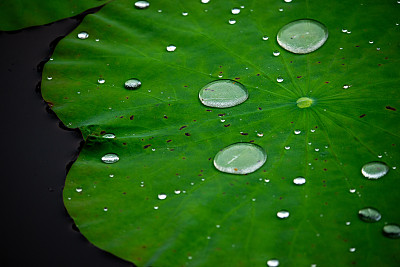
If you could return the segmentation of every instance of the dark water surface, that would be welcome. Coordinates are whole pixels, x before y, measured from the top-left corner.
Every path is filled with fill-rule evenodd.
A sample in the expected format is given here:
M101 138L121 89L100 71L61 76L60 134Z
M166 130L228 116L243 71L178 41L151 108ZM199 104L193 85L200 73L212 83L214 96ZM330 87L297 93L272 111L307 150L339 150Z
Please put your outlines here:
M81 22L82 16L59 21L49 25L12 32L0 32L0 75L1 145L1 214L2 228L1 241L3 246L0 266L76 266L133 266L133 265L99 249L88 242L80 233L73 229L73 222L64 207L62 199L62 191L68 166L75 160L79 153L83 141L79 131L66 129L41 98L40 87L42 63L48 60L57 42L76 27Z

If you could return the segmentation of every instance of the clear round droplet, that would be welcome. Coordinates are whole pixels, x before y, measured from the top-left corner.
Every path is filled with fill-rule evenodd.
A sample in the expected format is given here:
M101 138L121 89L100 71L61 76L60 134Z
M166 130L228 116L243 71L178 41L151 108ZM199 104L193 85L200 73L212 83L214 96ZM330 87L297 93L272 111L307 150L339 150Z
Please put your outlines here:
M268 36L264 36L261 38L265 41L269 39L269 37Z
M240 13L241 10L238 8L233 8L231 11L231 13L235 15Z
M277 217L281 219L285 219L289 217L290 213L289 212L285 210L282 210L277 213Z
M149 7L150 3L146 1L138 1L136 2L135 2L134 6L136 7L134 8L141 9L145 9Z
M273 55L277 57L278 56L280 55L280 51L276 50L273 52Z
M115 134L111 133L107 133L101 136L104 138L111 139L112 139L116 137Z
M130 78L132 79L127 80L124 85L125 88L129 90L134 90L140 88L141 84L141 81L135 78Z
M236 143L226 147L217 153L214 159L214 165L216 169L222 172L234 174L246 174L254 172L258 169L266 162L267 156L266 152L259 146L254 144L248 143Z
M104 84L105 83L105 79L101 78L99 78L98 81L99 84Z
M247 100L248 96L248 91L243 85L238 82L230 80L218 80L210 83L205 86L200 90L199 94L199 98L202 103L206 106L220 108L226 108L235 106L240 104Z
M102 162L109 164L115 163L120 160L119 159L118 155L117 155L113 153L108 153L110 154L106 154L101 158Z
M286 149L284 150L290 150L290 148L292 147L288 146L283 147Z
M298 177L294 179L293 182L294 184L298 185L302 185L306 183L306 179L303 177Z
M360 219L366 222L376 222L380 220L381 219L381 215L378 210L377 210L373 208L369 207L367 208L366 208L359 210L358 215Z
M279 260L277 259L272 259L267 261L267 266L270 267L278 267L279 265Z
M295 135L299 135L301 132L301 130L295 130L294 133Z
M382 232L384 236L395 239L400 238L400 226L396 224L388 224L383 227Z
M277 82L280 83L284 81L284 79L283 78L279 76L277 79Z
M307 108L311 106L313 102L314 101L310 98L306 97L303 97L299 98L296 102L297 106L300 108Z
M228 23L232 25L236 23L236 20L234 19L229 19Z
M379 179L387 174L389 170L389 168L386 164L382 162L381 162L376 161L365 164L362 168L361 171L364 177L365 177L369 179Z
M280 46L286 50L293 53L298 54L306 54L314 51L321 47L326 41L328 37L328 31L326 27L318 21L306 19L301 19L289 23L282 27L279 31L277 35L277 41Z
M174 45L170 45L166 47L166 50L169 52L174 52L176 50L176 46Z
M89 35L88 33L83 31L83 32L78 33L77 37L80 39L86 39L90 36Z
M167 195L165 194L158 194L158 199L163 200L165 200L167 197Z

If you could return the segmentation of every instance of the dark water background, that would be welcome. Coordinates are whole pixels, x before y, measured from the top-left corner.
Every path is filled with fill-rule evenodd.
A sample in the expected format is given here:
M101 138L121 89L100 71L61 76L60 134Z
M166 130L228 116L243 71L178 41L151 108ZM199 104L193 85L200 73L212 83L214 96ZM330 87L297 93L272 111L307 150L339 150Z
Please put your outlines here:
M62 124L41 97L40 89L41 73L44 64L50 57L57 42L71 31L78 26L85 14L53 23L45 26L34 27L12 32L0 32L0 86L1 148L0 159L1 165L0 184L1 192L0 205L2 225L0 239L2 244L0 266L38 266L45 267L72 266L76 267L87 266L133 266L133 265L97 248L87 241L77 230L63 205L62 192L68 168L77 157L81 148L83 140L79 131L68 129Z

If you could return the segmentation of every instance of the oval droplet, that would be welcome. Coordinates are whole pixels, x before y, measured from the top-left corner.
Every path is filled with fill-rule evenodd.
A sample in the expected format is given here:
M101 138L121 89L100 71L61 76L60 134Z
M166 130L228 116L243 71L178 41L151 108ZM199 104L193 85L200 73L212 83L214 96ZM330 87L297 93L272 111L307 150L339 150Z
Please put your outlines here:
M135 78L130 78L132 79L127 80L124 85L125 88L129 90L134 90L140 88L141 84L141 81Z
M210 0L201 0L201 3L205 4L209 3Z
M303 97L299 98L296 102L297 106L300 108L307 108L311 106L313 102L314 101L310 98L306 97Z
M279 265L279 260L277 259L272 259L267 261L267 266L270 267L278 267Z
M229 19L228 23L232 25L236 23L236 20L234 19Z
M199 93L199 98L202 103L206 106L220 108L226 108L235 106L240 104L247 100L248 96L248 91L243 85L238 82L230 80L218 80L208 84L201 89Z
M101 158L102 162L109 164L115 163L120 160L119 159L118 155L117 155L113 153L108 153L110 154L106 154Z
M387 224L389 225L385 225L382 230L384 236L391 238L397 239L395 238L400 238L400 226L395 224Z
M101 78L99 78L98 81L99 84L104 84L105 83L105 79Z
M277 82L280 83L284 81L284 79L283 78L279 76L277 79Z
M389 168L386 164L382 162L381 162L376 161L365 164L362 168L361 171L364 177L365 177L369 179L379 179L387 174L389 170Z
M367 208L366 208L359 210L358 215L360 219L366 222L376 222L380 220L381 219L381 215L378 210L377 210L373 208L369 207Z
M273 55L277 57L278 56L280 55L280 51L276 50L273 52Z
M326 27L321 23L317 21L308 19L301 19L289 23L282 27L279 31L277 35L277 41L280 46L286 50L293 53L298 54L306 54L314 51L321 47L326 41L328 37L328 31Z
M163 200L165 200L167 197L167 195L165 194L158 194L158 199Z
M246 174L254 172L258 169L266 162L267 156L266 152L259 146L254 144L248 143L236 143L226 147L217 153L214 159L214 164L215 168L222 172L234 174Z
M295 130L294 133L295 135L299 135L301 132L301 130Z
M277 213L277 217L281 219L285 219L289 217L290 213L289 212L285 210L282 210Z
M145 9L149 7L150 3L146 1L138 1L134 3L135 7L135 8L140 9Z
M235 15L240 13L241 10L238 8L233 8L231 11L231 13Z
M298 177L294 179L293 182L294 184L298 185L302 185L306 183L306 179L303 177Z
M176 46L174 45L170 45L166 47L166 50L169 52L174 52L176 50Z
M265 41L269 39L269 37L268 36L264 36L261 38Z
M115 138L115 134L111 133L107 133L101 136L104 138L111 139Z
M88 33L83 31L83 32L78 33L77 37L80 39L86 39L90 36L89 35Z

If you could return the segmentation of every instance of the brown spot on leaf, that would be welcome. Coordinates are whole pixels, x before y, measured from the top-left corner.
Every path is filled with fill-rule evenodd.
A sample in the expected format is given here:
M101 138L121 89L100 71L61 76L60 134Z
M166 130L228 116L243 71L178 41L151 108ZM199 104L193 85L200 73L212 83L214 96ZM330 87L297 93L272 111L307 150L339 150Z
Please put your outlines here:
M363 114L358 117L361 118L362 118L366 116L366 114Z
M185 133L186 136L190 136L192 134L188 133Z
M170 138L169 140L165 141L168 143L172 141Z
M223 126L225 127L229 127L231 125L229 124L225 125Z
M390 106L386 106L386 109L394 111L396 111L396 108Z
M145 144L144 149L146 149L152 145L150 144L146 145Z
M134 119L134 115L131 115L130 118L130 120L133 120Z

